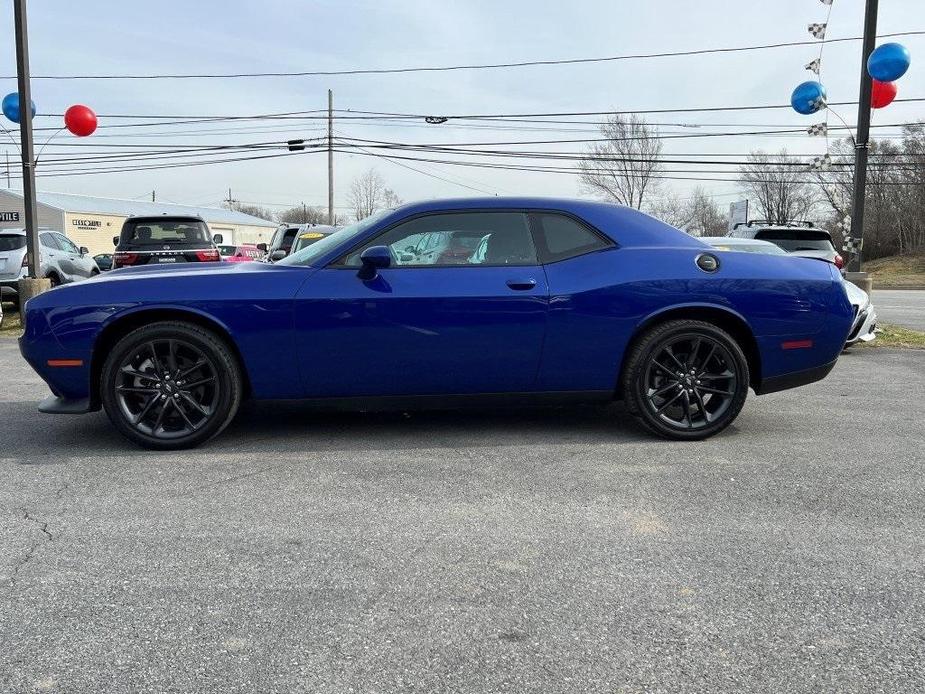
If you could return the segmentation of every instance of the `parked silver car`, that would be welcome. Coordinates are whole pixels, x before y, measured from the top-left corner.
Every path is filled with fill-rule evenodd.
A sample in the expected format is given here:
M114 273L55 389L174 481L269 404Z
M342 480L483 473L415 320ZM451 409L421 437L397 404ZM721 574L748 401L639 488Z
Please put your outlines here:
M772 224L763 220L753 220L747 223L738 223L728 235L730 237L764 240L775 244L788 253L805 257L821 258L833 263L841 270L845 267L843 258L835 249L830 232L817 227L811 222L792 222L784 224Z
M40 243L40 275L51 280L52 286L69 283L99 274L100 270L86 248L79 248L62 233L42 228L39 233ZM0 234L0 300L18 303L18 280L26 275L26 232L21 229L1 229Z

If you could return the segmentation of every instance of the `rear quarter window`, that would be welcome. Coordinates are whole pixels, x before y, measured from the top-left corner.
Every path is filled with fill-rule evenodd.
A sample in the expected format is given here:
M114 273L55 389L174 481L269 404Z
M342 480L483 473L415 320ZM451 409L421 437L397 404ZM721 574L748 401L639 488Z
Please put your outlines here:
M26 247L27 243L25 235L13 234L0 234L0 252L18 250Z
M614 246L613 242L607 239L581 222L562 214L554 213L535 213L533 217L537 240L537 248L542 262L546 263L559 261Z

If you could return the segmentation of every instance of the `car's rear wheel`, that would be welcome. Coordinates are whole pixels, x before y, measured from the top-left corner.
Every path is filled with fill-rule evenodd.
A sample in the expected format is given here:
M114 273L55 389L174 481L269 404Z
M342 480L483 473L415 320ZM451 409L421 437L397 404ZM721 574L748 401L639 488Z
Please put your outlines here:
M225 343L213 333L191 324L180 322L159 322L135 330L119 341L106 359L102 371L100 389L102 403L110 419L124 436L144 447L165 450L188 448L200 444L221 432L233 418L241 401L242 379L237 361Z
M657 325L641 336L629 353L622 379L623 393L628 409L652 431L666 438L692 440L707 438L728 426L738 415L745 401L749 385L749 372L746 358L739 344L726 332L713 324L691 320L676 320Z

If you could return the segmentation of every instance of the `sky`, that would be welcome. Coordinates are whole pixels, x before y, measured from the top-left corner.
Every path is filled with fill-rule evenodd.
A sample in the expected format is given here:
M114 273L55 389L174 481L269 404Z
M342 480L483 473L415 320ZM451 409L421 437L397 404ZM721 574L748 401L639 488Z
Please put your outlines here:
M30 50L33 75L209 73L336 70L564 59L689 50L809 40L807 24L824 21L829 8L818 0L648 0L452 0L200 1L162 0L152 3L100 0L77 3L31 0L29 7ZM326 109L328 88L333 90L336 109L441 115L573 112L786 104L795 85L813 76L803 66L819 54L816 45L738 53L616 61L588 64L405 74L177 80L32 80L37 128L60 128L66 107L83 102L100 114L100 130L80 142L66 132L56 136L45 151L49 157L107 151L101 144L121 145L128 152L149 144L224 145L322 137L325 122L316 119L120 128L120 115L157 116L240 116ZM279 209L294 204L327 205L327 164L325 155L312 153L270 159L157 170L69 176L41 176L46 160L38 162L39 189L127 198L148 197L155 190L160 201L216 206L226 197ZM576 176L408 162L417 172L385 159L338 152L335 163L335 201L339 212L347 212L350 182L372 166L403 200L479 194L582 195ZM421 120L381 123L339 117L334 136L418 143L471 143L592 137L597 116L536 130L537 124L474 127L471 121L428 126ZM647 115L663 134L759 129L772 125L804 127L823 119L783 110ZM826 141L800 135L665 140L665 154L744 153L758 148L822 154ZM832 102L857 100L861 42L830 43L824 47L822 79ZM925 1L887 0L880 3L879 33L925 30ZM864 0L834 0L828 28L828 39L861 35ZM899 38L911 51L914 65L899 84L900 98L925 97L925 82L918 67L925 58L925 35ZM0 58L3 93L16 90L12 8L6 1L0 14L0 31L6 39ZM683 193L699 183L724 207L740 196L735 181L662 181L662 189ZM894 104L873 114L874 125L925 120L925 103ZM843 106L834 110L853 126L857 107ZM573 143L532 148L574 152L584 145ZM36 132L37 150L53 131ZM897 128L873 129L879 135L898 132ZM18 155L13 143L6 147L14 161Z

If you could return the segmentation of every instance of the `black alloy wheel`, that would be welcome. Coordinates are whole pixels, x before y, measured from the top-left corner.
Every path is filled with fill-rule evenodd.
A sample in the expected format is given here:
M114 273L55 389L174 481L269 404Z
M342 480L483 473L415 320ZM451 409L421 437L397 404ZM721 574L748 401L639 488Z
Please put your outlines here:
M652 430L664 437L682 439L701 439L713 435L727 426L735 419L744 403L749 385L748 365L741 348L729 334L714 325L699 321L673 321L654 327L642 337L629 356L623 382L625 398L629 409Z
M101 393L104 407L111 420L124 435L143 446L158 449L174 449L195 446L220 432L233 418L241 400L241 376L236 360L227 347L217 336L196 326L184 323L156 323L134 331L120 341L107 359L103 370Z

